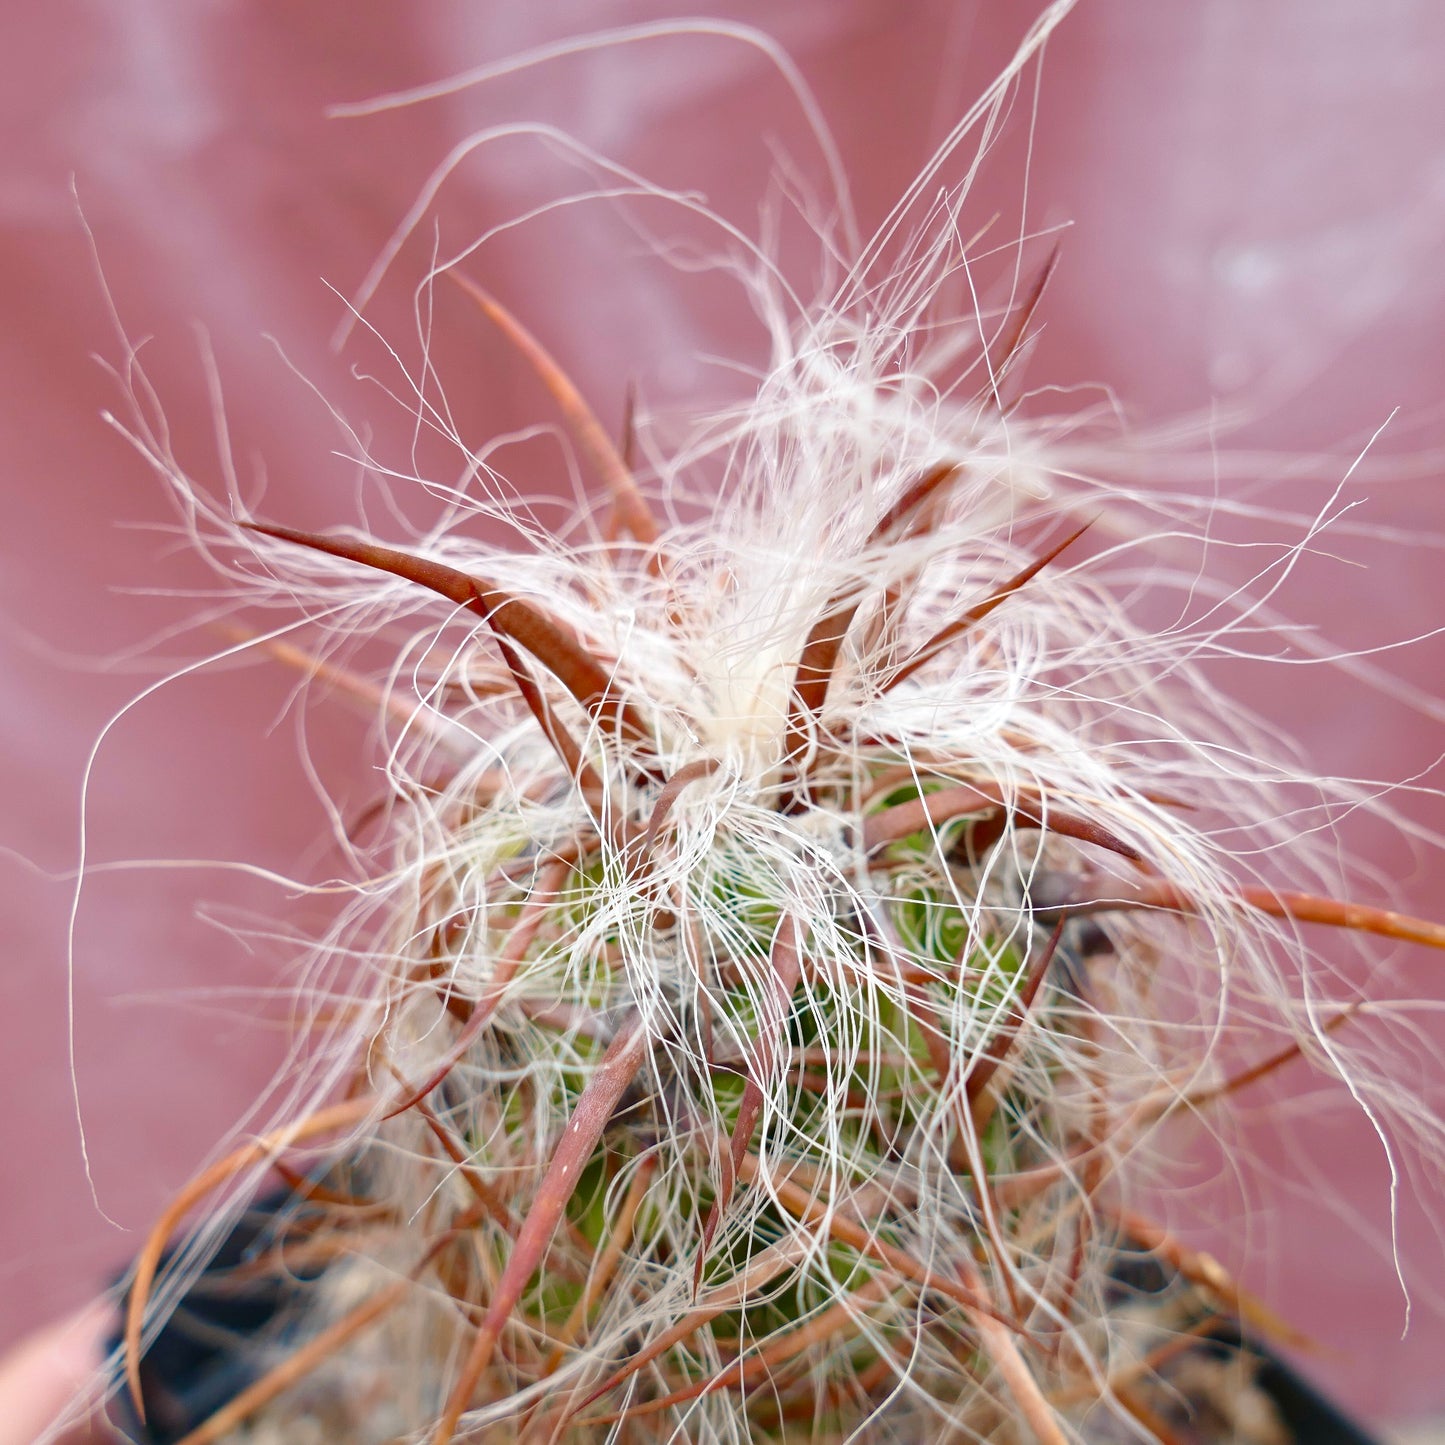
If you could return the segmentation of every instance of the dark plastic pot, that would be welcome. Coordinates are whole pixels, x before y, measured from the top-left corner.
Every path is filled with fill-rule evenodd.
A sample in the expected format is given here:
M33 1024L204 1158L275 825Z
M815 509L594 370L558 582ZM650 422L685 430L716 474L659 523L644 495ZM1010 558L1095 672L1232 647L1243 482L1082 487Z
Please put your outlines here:
M1200 1338L1160 1365L1157 1378L1141 1390L1163 1445L1379 1445L1375 1438L1350 1419L1266 1345L1245 1338L1236 1320L1213 1311L1207 1299L1147 1253L1121 1251L1114 1273L1111 1307L1165 1339L1184 1326L1200 1330ZM293 1230L308 1208L285 1189L260 1198L238 1221L143 1357L140 1371L146 1418L142 1426L123 1389L112 1404L112 1421L122 1437L139 1445L173 1445L263 1374L304 1328L304 1282L316 1274L283 1279L249 1270L246 1266L274 1244L280 1218ZM1137 1432L1125 1435L1112 1417L1088 1437L1099 1445L1138 1440Z

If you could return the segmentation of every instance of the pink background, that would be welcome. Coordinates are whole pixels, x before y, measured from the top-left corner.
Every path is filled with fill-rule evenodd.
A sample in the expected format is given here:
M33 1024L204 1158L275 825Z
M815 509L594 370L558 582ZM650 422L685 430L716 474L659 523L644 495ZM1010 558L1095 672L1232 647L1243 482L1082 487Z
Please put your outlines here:
M324 109L614 23L690 13L667 3L427 4L108 5L58 0L1 15L0 408L6 475L0 498L0 941L0 1213L0 1343L85 1298L251 1099L279 1056L280 1033L216 990L276 982L290 954L249 950L197 912L244 908L304 930L312 916L260 882L198 871L97 874L83 897L76 975L78 1076L100 1201L125 1234L98 1215L83 1176L66 1062L64 937L83 762L104 720L159 672L214 645L194 629L127 653L191 617L207 574L166 536L132 526L171 520L159 487L97 415L117 397L90 353L119 354L69 185L72 176L129 334L156 337L145 353L182 455L198 478L219 487L194 322L216 350L239 457L265 459L268 513L306 527L356 519L353 482L324 411L281 363L267 335L333 399L400 445L406 429L326 348L342 307L322 281L353 288L434 163L468 130L510 119L547 119L666 184L696 188L747 229L769 166L765 130L809 167L815 156L782 88L755 54L725 42L682 39L565 62L466 97L372 119L327 120ZM1399 407L1381 452L1411 457L1410 479L1361 485L1369 519L1423 538L1351 545L1367 570L1312 563L1287 605L1353 646L1377 646L1440 623L1442 494L1429 454L1444 445L1445 11L1432 1L1084 0L1047 53L1029 210L1038 224L1072 219L1030 381L1106 381L1139 417L1166 417L1243 397L1268 400L1242 441L1262 448L1351 450ZM275 724L292 679L256 666L181 681L121 720L101 754L90 797L92 858L225 857L320 875L325 821L296 762L293 722ZM1373 1418L1443 1406L1440 1249L1407 1179L1403 1237L1422 1298L1406 1341L1392 1272L1325 1200L1334 1194L1381 1230L1389 1180L1365 1122L1348 1115L1289 1120L1290 1137L1322 1165L1303 1193L1255 1189L1250 1226L1214 1245L1328 1348L1313 1367ZM786 6L732 0L726 18L764 25L798 60L836 131L866 228L878 220L954 116L1007 56L1029 8L1000 1L797 0ZM726 289L661 272L612 212L573 210L492 249L478 273L543 335L609 422L633 376L658 408L708 395L700 351L756 356L757 335ZM1357 776L1406 777L1440 752L1440 724L1321 670L1242 668L1232 685L1304 739L1318 766ZM464 430L477 439L548 415L534 384L460 311L439 332ZM444 207L453 237L573 187L577 177L522 141L469 166ZM368 794L359 727L341 712L310 739L326 775L360 808ZM1421 911L1439 911L1438 888L1406 848L1358 822L1346 830ZM1025 91L1012 137L981 185L975 216L1013 207ZM1380 662L1434 694L1445 652L1437 640ZM407 334L409 298L403 279L372 312L384 332ZM1409 960L1407 986L1442 997L1440 962ZM1323 495L1301 481L1272 494L1311 510ZM516 454L524 478L556 456L540 445ZM1419 801L1411 814L1439 827L1441 807Z

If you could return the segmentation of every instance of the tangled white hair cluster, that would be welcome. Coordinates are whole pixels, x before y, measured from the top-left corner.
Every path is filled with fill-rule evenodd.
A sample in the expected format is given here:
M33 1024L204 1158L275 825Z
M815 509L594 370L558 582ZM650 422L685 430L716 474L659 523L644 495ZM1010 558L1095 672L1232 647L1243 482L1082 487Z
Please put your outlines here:
M963 188L919 201L966 135L989 137L1016 75L1069 6L1058 4L825 304L799 304L757 246L736 251L773 348L755 397L669 449L643 425L619 448L520 319L476 283L477 253L441 269L546 381L601 499L564 537L547 536L474 465L424 536L308 535L214 506L179 468L138 384L127 432L179 497L196 543L256 601L288 612L259 642L374 704L386 743L386 791L359 844L353 900L317 952L306 1108L211 1168L162 1219L130 1282L124 1389L145 1413L144 1353L194 1274L199 1247L161 1259L169 1234L214 1189L279 1167L288 1186L244 1264L284 1279L290 1300L235 1392L186 1441L911 1440L1170 1439L1160 1378L1178 1338L1218 1314L1270 1328L1268 1312L1140 1212L1138 1189L1165 1168L1157 1134L1298 1056L1345 1083L1372 1117L1427 1135L1435 1126L1344 1027L1371 1005L1336 993L1308 938L1317 923L1445 946L1445 928L1333 899L1306 824L1357 793L1274 760L1263 733L1213 692L1199 665L1236 648L1260 601L1226 591L1161 633L1136 626L1113 582L1159 534L1203 525L1206 507L1103 478L1090 427L1010 400L1049 269L959 316ZM1162 1334L1134 1327L1121 1258L1152 1258L1187 1301ZM502 516L528 541L519 551L480 544L474 523ZM1266 593L1284 577L1314 528L1259 573ZM417 383L419 420L445 432L448 419ZM709 468L722 484L703 508L696 478ZM275 639L295 625L310 633L305 652ZM364 676L379 643L394 660Z

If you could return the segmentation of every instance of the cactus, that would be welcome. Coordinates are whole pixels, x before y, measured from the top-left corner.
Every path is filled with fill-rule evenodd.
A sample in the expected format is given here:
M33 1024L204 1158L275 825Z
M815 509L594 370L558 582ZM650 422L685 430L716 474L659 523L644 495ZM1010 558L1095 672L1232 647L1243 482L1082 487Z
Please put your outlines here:
M1288 1336L1266 1307L1140 1212L1139 1190L1168 1173L1167 1133L1298 1058L1345 1084L1367 1110L1428 1136L1434 1121L1401 1105L1384 1058L1349 1037L1370 1003L1326 997L1317 926L1445 947L1445 927L1335 897L1298 809L1359 792L1302 772L1241 709L1216 696L1199 665L1236 647L1254 605L1211 607L1164 634L1132 621L1111 569L1209 521L1208 507L1109 478L1104 447L1079 420L1018 406L1016 378L1050 265L988 320L957 326L949 280L964 262L959 191L948 195L886 278L861 265L825 304L796 313L763 267L752 278L774 351L750 404L702 422L683 446L616 444L525 323L456 266L446 298L475 308L544 380L599 491L561 536L549 535L479 467L425 535L307 534L256 517L237 524L183 474L140 396L128 432L177 496L199 543L262 602L298 609L313 638L304 652L264 634L256 643L376 706L387 770L348 906L318 950L306 1107L210 1168L160 1220L130 1279L122 1371L136 1431L189 1441L715 1440L1172 1438L1163 1376L1181 1338L1220 1319ZM167 1426L143 1357L196 1254L163 1254L188 1213L227 1186L242 1200L270 1168L286 1179L231 1273L289 1282L206 1418ZM1166 1330L1132 1319L1120 1261L1136 1254L1163 1261L1178 1317ZM476 541L476 521L504 518L523 539L514 549ZM694 479L711 464L722 482L704 511ZM1331 521L1328 505L1276 571Z

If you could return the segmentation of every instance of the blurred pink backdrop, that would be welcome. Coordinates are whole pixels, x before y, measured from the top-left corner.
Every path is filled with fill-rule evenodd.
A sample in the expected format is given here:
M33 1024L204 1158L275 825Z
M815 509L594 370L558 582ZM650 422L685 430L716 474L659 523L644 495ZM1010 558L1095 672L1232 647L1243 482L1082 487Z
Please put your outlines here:
M84 1298L133 1252L149 1220L253 1099L281 1055L282 1033L224 990L284 982L291 952L249 949L219 925L243 909L304 929L308 914L259 881L200 871L98 873L85 889L77 932L75 1043L80 1096L103 1220L84 1177L67 1067L65 933L85 756L108 716L166 668L215 644L186 627L207 574L155 525L173 519L159 486L98 415L118 397L91 353L119 358L71 181L129 335L141 339L180 454L200 479L220 489L196 325L215 351L242 470L264 460L269 515L306 527L356 519L356 482L326 414L277 353L390 445L406 446L406 418L352 378L327 341L352 291L434 164L467 132L506 120L548 120L661 183L691 189L751 230L772 160L766 139L815 170L815 153L786 92L758 54L722 40L678 39L570 60L455 98L367 119L328 119L325 109L610 25L689 14L675 3L591 0L532 5L321 3L234 6L60 0L0 14L4 156L0 174L0 425L6 472L0 499L0 847L0 1080L0 1345ZM1286 605L1350 646L1376 646L1440 625L1445 504L1429 456L1444 446L1445 10L1430 0L1082 1L1046 53L1028 200L1035 225L1071 220L1029 382L1106 382L1137 417L1163 418L1246 397L1262 411L1237 444L1350 452L1399 409L1376 457L1401 456L1404 479L1359 486L1370 520L1422 538L1351 545L1367 569L1306 565ZM1393 1269L1358 1238L1386 1227L1389 1173L1366 1120L1347 1112L1288 1125L1321 1174L1251 1198L1249 1225L1207 1240L1327 1348L1310 1367L1370 1418L1445 1407L1445 1269L1414 1180L1404 1181L1403 1244L1421 1295L1407 1339ZM299 765L282 670L253 665L178 682L121 719L101 751L88 800L91 858L226 858L322 876L326 820ZM797 60L835 131L866 230L880 219L948 126L1011 52L1034 7L962 0L728 0L716 13L770 32ZM659 410L710 394L701 352L757 358L757 331L726 288L664 273L615 213L589 206L498 242L473 269L544 337L610 423L633 376ZM1318 767L1353 776L1413 777L1441 752L1439 721L1317 669L1272 670L1241 666L1231 684L1303 740ZM536 387L461 310L438 327L462 432L477 439L551 417ZM468 166L447 194L449 236L513 216L579 181L534 143L510 141ZM362 728L341 709L308 745L353 812L369 796ZM1419 911L1441 913L1440 889L1405 846L1359 820L1345 830ZM1004 147L982 180L973 215L1013 214L1031 90L1024 88ZM1380 663L1433 695L1445 654L1438 638ZM385 334L409 335L411 271L368 314ZM1406 985L1444 997L1439 962L1409 959ZM1325 495L1303 480L1274 494L1311 511ZM520 448L519 471L544 471L556 451ZM1438 828L1440 805L1420 799L1405 809Z

